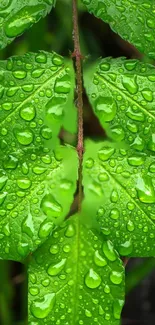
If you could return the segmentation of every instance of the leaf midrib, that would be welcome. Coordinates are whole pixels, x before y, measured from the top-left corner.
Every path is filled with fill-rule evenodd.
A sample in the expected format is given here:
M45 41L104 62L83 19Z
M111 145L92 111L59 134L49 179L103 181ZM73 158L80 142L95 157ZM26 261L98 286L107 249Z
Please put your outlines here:
M126 93L122 92L124 91L122 90L121 89L116 87L115 85L105 78L106 77L101 76L99 72L96 72L96 73L100 79L106 83L108 87L110 85L114 90L119 92L121 96L128 100L130 102L134 105L135 105L143 112L147 115L151 117L154 121L155 120L155 116L153 115L138 103L131 97ZM126 117L126 114L125 115Z

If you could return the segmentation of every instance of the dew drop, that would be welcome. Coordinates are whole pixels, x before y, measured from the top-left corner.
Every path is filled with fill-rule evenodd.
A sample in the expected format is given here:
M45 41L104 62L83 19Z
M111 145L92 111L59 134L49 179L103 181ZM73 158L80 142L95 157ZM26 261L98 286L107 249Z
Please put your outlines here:
M26 130L21 131L23 130L15 130L15 135L19 143L23 145L28 145L32 143L33 139L33 133L28 129L24 129Z
M48 237L51 232L54 228L54 223L49 221L45 220L41 225L39 229L39 233L38 234L40 238L44 238Z
M102 121L105 122L109 122L113 120L116 114L117 107L115 101L110 97L100 97L96 100L95 107L96 113L98 113L99 114Z
M62 212L62 208L60 204L56 201L52 195L53 194L46 194L43 198L41 202L41 208L44 213L49 217L53 217L55 218L60 217L60 216Z
M95 252L94 257L94 261L96 265L102 267L106 265L107 265L107 261L101 256L98 250L96 251Z
M56 93L62 93L66 94L69 93L70 89L71 83L69 75L66 75L60 78L57 78L55 84L54 89Z
M22 231L28 235L30 237L32 237L34 233L34 226L32 216L30 212L28 215L24 220L22 224Z
M21 34L27 29L31 27L32 25L33 24L40 19L45 11L46 8L45 5L37 5L35 6L25 6L8 19L5 25L5 32L8 37L16 37L16 36Z
M87 274L86 273L85 279L85 283L88 288L93 289L94 289L100 286L101 282L101 277L91 268Z
M32 311L33 316L39 319L43 319L48 316L48 315L51 311L53 308L55 304L55 293L50 293L45 295L44 296L44 297L40 299L33 301L30 307L31 313Z
M27 178L21 178L17 180L17 184L20 189L25 189L23 190L30 188L31 184L31 181Z
M119 320L121 316L121 312L124 304L124 301L122 300L116 300L115 298L113 305L113 314L115 319Z
M71 238L69 237L73 237L75 235L75 231L74 226L70 224L67 228L65 232L65 236Z
M30 120L34 119L35 115L36 114L35 109L33 105L30 105L26 107L22 107L20 111L20 114L21 118L25 120L26 121L32 121Z
M12 155L8 155L8 157L3 161L3 165L5 169L16 169L16 168L18 164L18 159Z
M115 150L114 148L107 147L103 147L103 148L99 150L98 155L100 160L102 161L106 161L114 154Z
M127 241L121 244L120 243L119 250L120 255L125 256L127 256L132 253L133 247L131 240L127 240Z
M151 178L152 177L147 176L143 176L138 178L136 186L138 194L139 200L144 203L155 203L155 193Z
M52 264L49 266L47 271L50 276L55 276L59 274L63 269L66 263L66 258L63 259L59 262L56 264Z
M110 279L112 283L117 285L121 283L123 279L123 275L122 272L114 271L113 270L110 274Z
M117 220L119 218L120 214L119 215L119 210L115 208L116 209L112 209L110 213L110 217L115 220Z
M114 249L112 244L109 240L103 243L103 251L105 255L108 259L108 260L112 261L112 262L116 260L117 256L115 251L114 250Z
M1 169L0 170L0 190L2 190L4 186L5 186L8 179L8 177L5 172Z

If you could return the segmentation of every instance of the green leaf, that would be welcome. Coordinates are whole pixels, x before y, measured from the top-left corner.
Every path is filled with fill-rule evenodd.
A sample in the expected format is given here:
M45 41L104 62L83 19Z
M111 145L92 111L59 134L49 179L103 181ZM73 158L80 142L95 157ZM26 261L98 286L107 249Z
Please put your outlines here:
M141 151L149 149L149 154L155 152L155 94L154 90L155 82L155 71L154 66L140 62L136 60L126 60L125 58L113 59L109 58L102 60L95 66L91 69L89 69L85 76L85 85L89 99L98 118L110 137L116 141L124 141L129 144L131 148Z
M141 154L136 151L127 151L118 148L111 143L96 143L89 141L86 146L86 151L84 157L83 180L85 199L83 203L83 219L88 223L92 222L96 227L100 227L105 238L112 241L119 254L123 256L133 256L146 257L155 255L155 168L154 157L148 156L144 153Z
M25 1L17 0L8 0L4 1L2 0L0 4L0 14L1 18L0 33L0 50L12 42L14 38L22 34L26 30L30 28L33 24L38 22L42 18L46 16L51 10L54 5L55 7L56 0L23 0Z
M96 17L101 18L104 22L109 23L112 30L120 35L124 39L135 45L139 51L146 54L151 58L155 59L155 39L154 37L155 19L154 2L148 0L142 3L142 0L131 1L133 0L123 1L120 2L115 0L81 0L86 5L89 12L94 14Z
M69 211L73 198L76 187L76 183L78 166L77 152L73 148L69 147L60 147L53 153L45 148L37 152L28 148L22 154L18 150L12 153L5 158L1 155L0 162L0 219L0 258L5 259L9 259L22 261L26 256L37 248L41 243L45 241L53 229L55 225L63 221ZM72 174L70 171L70 166L72 166Z
M49 53L42 51L35 53L28 53L23 56L12 57L5 61L0 61L0 124L1 128L0 133L0 150L7 155L16 150L20 150L24 151L28 148L40 148L46 146L53 149L58 142L57 136L63 123L65 109L67 108L69 99L71 102L70 91L72 95L71 75L68 66L64 64L63 58L55 53Z
M96 323L99 325L120 325L120 315L124 300L124 269L121 261L117 253L114 249L110 241L103 241L102 235L100 235L94 230L88 228L80 222L79 215L72 218L60 228L56 229L52 235L33 255L28 268L29 278L29 320L30 324L35 324L37 319L38 325L47 324L60 324L64 325L79 324L88 324L93 325Z
M65 60L66 64L68 65L70 69L71 83L72 86L71 89L67 103L67 108L66 108L63 120L63 126L65 129L67 131L73 134L76 134L77 132L77 109L75 106L74 101L75 83L75 73L73 65L73 62L70 60Z

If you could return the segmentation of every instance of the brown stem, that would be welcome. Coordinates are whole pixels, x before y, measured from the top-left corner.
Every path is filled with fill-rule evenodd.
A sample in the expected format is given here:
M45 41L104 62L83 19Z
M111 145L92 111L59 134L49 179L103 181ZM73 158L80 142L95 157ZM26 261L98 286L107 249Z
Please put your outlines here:
M76 81L76 85L77 99L76 104L78 112L78 134L77 149L79 160L79 197L78 208L79 212L81 210L82 192L82 170L83 154L84 150L83 139L83 88L82 67L82 57L80 47L79 34L78 21L78 17L77 0L73 0L73 31L74 51L71 57L75 58L75 63Z

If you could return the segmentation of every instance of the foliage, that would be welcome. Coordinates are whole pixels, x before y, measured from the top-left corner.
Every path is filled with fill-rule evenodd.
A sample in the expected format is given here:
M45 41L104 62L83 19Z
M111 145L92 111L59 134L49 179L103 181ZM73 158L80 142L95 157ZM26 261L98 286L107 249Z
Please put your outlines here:
M81 324L119 325L125 294L124 267L121 256L134 257L153 257L155 253L155 165L154 161L155 143L154 106L154 90L155 74L153 65L123 58L115 59L108 58L97 62L84 70L84 85L94 111L108 137L108 141L93 142L88 139L85 143L85 150L82 169L84 194L81 211L74 215L70 209L76 189L76 181L81 179L77 152L75 148L68 145L62 145L58 137L61 127L74 134L77 130L77 114L74 104L75 77L71 61L65 59L57 53L50 53L42 50L36 53L28 53L0 61L0 222L0 259L20 261L28 267L29 325L55 324L60 325ZM121 7L114 1L99 1L81 0L89 11L109 24L121 36L136 46L141 51L151 58L155 58L153 30L154 5L146 1L142 6L133 1L122 1ZM3 48L48 13L56 2L52 0L32 1L4 0L0 5L1 16L0 39L0 47ZM64 221L68 216L70 220Z

